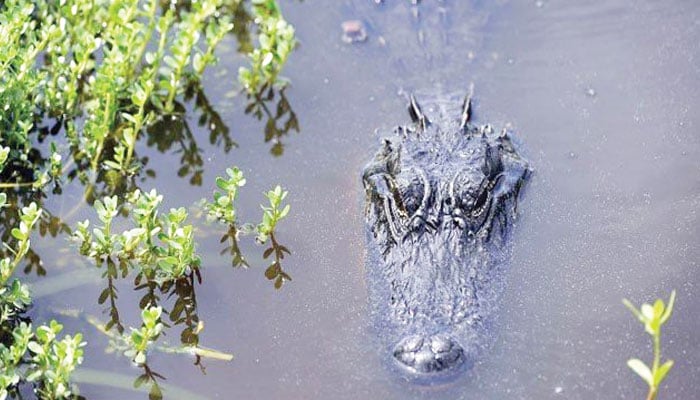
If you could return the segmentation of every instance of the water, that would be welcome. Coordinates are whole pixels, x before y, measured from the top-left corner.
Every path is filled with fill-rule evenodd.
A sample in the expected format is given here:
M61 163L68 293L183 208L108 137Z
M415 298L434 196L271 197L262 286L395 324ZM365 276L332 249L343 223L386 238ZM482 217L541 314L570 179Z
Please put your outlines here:
M690 399L700 394L700 350L697 282L700 191L700 150L698 106L700 8L696 2L611 1L423 2L416 20L407 1L384 2L358 1L283 3L286 18L296 26L301 44L284 72L294 84L286 93L301 128L282 137L283 153L277 158L269 154L273 143L263 141L263 124L244 114L245 96L233 96L236 69L243 61L232 38L224 44L219 67L208 75L203 89L238 146L229 152L208 142L209 129L197 125L196 113L187 117L202 158L202 186L191 186L177 175L182 154L171 149L164 154L142 142L139 154L149 156L157 178L140 183L143 188L157 187L169 206L188 206L211 193L214 178L232 164L241 167L249 180L239 199L242 219L259 220L262 191L280 182L290 191L291 216L280 225L279 240L293 252L282 264L294 279L277 292L265 278L261 249L247 239L242 245L253 266L250 270L231 269L231 259L220 255L219 228L198 222L204 283L196 288L199 318L205 322L200 344L236 355L232 362L205 360L206 375L186 357L152 352L149 365L171 384L206 398L307 399L408 398L483 399L641 399L645 394L645 384L624 365L629 357L651 358L650 340L620 301L625 296L637 304L679 290L674 316L664 328L663 353L677 362L661 390L664 399ZM436 388L408 385L381 364L377 344L367 326L361 168L372 155L382 131L407 121L404 92L465 88L475 82L476 121L512 125L535 172L523 198L494 345L472 370L454 384ZM57 248L36 244L49 271L45 281L71 274L85 284L39 297L34 312L36 320L52 317L58 310L75 309L107 319L96 300L104 287L90 275L90 262L74 257L60 239ZM83 330L89 343L85 367L135 378L142 372L130 366L126 358L102 353L108 340L82 319L63 318L69 331ZM128 280L119 284L119 310L126 325L138 325L138 301L141 297ZM342 42L340 24L347 19L363 19L370 34L366 43L349 45ZM131 392L82 383L81 393L91 399L139 398ZM50 210L66 216L83 189L68 187L65 194L49 201ZM69 224L92 215L82 208L68 218ZM177 344L180 328L174 328L166 339ZM164 398L189 398L169 390ZM54 251L64 255L51 267Z

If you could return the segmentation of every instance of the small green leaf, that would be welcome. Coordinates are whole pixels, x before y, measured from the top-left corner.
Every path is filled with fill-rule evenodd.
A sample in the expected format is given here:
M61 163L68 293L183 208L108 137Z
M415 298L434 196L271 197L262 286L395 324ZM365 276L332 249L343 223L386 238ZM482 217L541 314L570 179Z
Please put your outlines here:
M674 364L673 360L669 360L659 367L659 368L656 372L654 379L655 386L659 386L663 380Z
M664 303L662 299L657 299L654 303L653 307L654 319L656 320L660 318L664 311Z
M141 352L138 352L134 358L133 360L135 364L140 365L144 364L146 360L146 356L145 353Z
M284 207L279 216L279 219L281 219L287 216L290 210L290 206L289 204Z
M643 317L645 322L648 321L652 320L654 317L654 309L650 304L646 303L644 303L641 307L641 313Z
M673 290L670 296L669 301L663 314L660 319L660 323L663 324L669 319L672 313L673 307L675 302L676 292L677 291Z
M654 382L651 371L641 360L637 359L630 359L627 363L628 367L631 369L644 380L649 386L653 386Z
M268 66L273 60L274 55L270 52L269 52L264 55L263 59L261 64L263 68L264 67Z
M21 232L21 230L17 228L13 228L11 231L12 236L21 241L26 239L26 235L25 234Z
M643 317L638 309L627 299L623 299L622 301L625 306L641 321L643 321Z
M144 374L145 375L141 375L137 378L136 379L133 384L134 388L138 388L148 381L148 376Z
M276 289L280 289L282 286L283 282L283 278L282 276L278 276L274 283L274 288Z
M34 353L37 354L44 354L44 350L39 343L32 341L30 342L29 342L27 347Z

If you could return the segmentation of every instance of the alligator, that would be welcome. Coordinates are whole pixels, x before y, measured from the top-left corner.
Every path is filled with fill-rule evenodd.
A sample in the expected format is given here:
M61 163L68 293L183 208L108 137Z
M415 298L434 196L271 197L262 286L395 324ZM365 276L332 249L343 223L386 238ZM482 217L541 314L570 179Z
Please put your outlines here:
M366 194L367 270L371 309L377 329L388 348L385 358L414 379L454 376L470 367L485 346L500 289L503 285L502 273L509 260L508 238L516 219L519 194L531 172L529 165L517 152L509 130L495 131L491 125L478 125L472 121L472 89L466 97L440 96L425 103L427 114L412 94L408 100L408 110L412 123L394 128L393 135L383 138L379 150L363 171L362 179Z

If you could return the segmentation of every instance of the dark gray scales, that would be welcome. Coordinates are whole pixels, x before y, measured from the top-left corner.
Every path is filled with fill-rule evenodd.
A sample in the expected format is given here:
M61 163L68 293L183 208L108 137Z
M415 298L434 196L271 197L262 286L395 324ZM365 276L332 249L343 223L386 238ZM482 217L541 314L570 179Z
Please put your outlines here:
M377 329L387 345L393 363L412 376L426 377L451 375L471 364L488 336L488 317L493 313L501 284L499 273L508 259L507 239L515 218L519 193L530 172L528 164L517 152L507 131L496 132L490 125L477 125L472 120L472 102L470 94L463 101L447 98L429 99L424 110L412 95L408 104L412 123L395 129L393 136L384 139L379 150L362 172L366 194L367 264L371 307Z

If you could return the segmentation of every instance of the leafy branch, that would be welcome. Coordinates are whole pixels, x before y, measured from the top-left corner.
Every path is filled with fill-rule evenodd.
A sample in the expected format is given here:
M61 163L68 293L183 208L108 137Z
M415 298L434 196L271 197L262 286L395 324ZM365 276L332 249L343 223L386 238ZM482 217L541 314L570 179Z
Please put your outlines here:
M641 359L633 358L627 361L627 365L649 385L649 391L646 400L654 400L657 395L659 387L674 364L673 360L668 360L661 365L661 326L666 323L671 316L675 300L676 294L675 290L671 293L667 306L662 299L657 299L653 305L644 303L639 310L628 300L624 298L623 303L637 318L644 326L646 332L652 336L654 352L652 366L650 369Z

